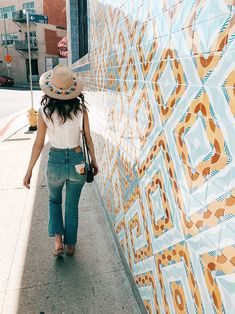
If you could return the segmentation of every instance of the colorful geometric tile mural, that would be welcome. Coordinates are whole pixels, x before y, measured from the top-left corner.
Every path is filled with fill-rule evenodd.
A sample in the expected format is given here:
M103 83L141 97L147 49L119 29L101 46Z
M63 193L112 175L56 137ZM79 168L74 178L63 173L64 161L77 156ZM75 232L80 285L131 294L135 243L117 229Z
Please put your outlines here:
M89 71L85 71L76 63L75 69L86 83L86 98L89 104L91 124L100 171L97 181L103 200L148 313L222 313L231 314L235 312L235 119L235 0L89 0L89 53L86 59L89 64Z

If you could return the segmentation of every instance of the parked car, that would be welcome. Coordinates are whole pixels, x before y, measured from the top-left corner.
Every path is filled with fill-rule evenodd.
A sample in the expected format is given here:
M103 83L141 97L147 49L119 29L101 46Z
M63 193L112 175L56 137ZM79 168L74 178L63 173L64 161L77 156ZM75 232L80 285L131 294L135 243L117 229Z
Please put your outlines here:
M0 75L0 86L13 86L14 84L14 79L4 75Z

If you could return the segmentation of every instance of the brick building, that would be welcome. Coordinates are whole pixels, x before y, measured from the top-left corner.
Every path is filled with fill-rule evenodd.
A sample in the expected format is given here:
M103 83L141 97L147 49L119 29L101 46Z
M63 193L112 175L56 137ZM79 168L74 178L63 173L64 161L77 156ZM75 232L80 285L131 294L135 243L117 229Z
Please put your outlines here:
M27 0L21 0L17 1L9 0L4 0L0 2L0 40L1 44L0 49L0 74L10 74L10 76L14 78L17 84L26 84L29 80L29 71L28 50L27 35L26 10L28 10L30 14L43 15L48 17L48 24L34 23L30 21L30 41L32 64L32 70L33 80L36 84L40 75L47 70L51 68L59 62L59 54L57 46L58 42L66 35L66 0L55 0L51 1L47 0L38 0L27 2ZM4 58L7 53L11 55L13 59L9 70Z

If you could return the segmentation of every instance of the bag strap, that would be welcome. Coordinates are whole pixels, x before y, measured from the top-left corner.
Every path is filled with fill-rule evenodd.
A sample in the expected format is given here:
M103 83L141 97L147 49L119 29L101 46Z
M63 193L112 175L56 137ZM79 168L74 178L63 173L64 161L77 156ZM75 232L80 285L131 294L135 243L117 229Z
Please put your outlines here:
M84 111L83 113L82 129L82 132L83 143L84 153L85 162L87 157L88 160L88 164L90 165L91 164L90 159L89 152L86 140L85 132L84 127Z

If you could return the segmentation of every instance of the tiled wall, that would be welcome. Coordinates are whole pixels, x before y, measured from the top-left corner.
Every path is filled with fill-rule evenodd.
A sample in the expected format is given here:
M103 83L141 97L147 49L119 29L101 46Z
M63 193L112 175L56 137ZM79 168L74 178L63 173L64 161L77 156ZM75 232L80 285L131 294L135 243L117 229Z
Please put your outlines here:
M87 99L90 104L90 118L100 171L97 181L105 205L110 217L148 313L229 313L235 313L235 41L235 0L103 0L89 0L90 39L89 56L90 72L79 72L87 83ZM78 63L75 70L80 71Z

